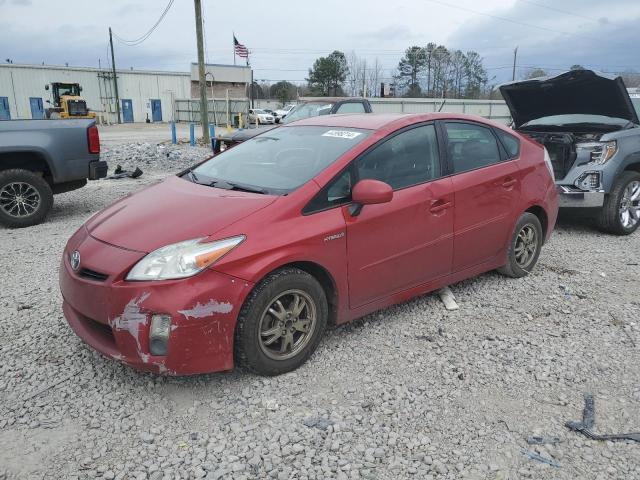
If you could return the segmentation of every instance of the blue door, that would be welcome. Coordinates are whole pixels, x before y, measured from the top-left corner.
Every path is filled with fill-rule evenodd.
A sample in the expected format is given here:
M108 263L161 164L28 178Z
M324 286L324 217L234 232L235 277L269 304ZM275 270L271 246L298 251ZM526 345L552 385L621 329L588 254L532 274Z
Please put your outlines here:
M10 120L11 118L9 106L8 97L0 97L0 120Z
M162 117L161 102L159 99L151 99L152 121L155 122L160 122L162 121Z
M126 123L132 123L134 120L133 113L132 100L130 99L122 99L122 111L123 121Z
M32 120L33 119L44 119L44 114L43 103L42 98L38 97L29 97Z

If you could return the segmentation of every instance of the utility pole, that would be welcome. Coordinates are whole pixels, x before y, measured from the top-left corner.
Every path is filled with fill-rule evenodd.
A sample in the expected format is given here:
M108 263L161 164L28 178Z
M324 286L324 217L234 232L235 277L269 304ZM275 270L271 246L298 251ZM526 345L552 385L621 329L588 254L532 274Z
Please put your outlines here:
M207 97L206 88L206 80L204 60L203 35L201 4L201 0L194 0L196 28L199 75L200 97L200 113L203 141L208 145L210 144L209 129Z
M109 27L110 48L111 52L112 66L113 79L115 96L116 103L116 107L118 123L119 125L121 122L121 116L120 103L118 91L116 70L113 44L111 27Z
M518 46L517 45L514 51L513 67L512 76L512 81L515 81L516 60L517 58Z

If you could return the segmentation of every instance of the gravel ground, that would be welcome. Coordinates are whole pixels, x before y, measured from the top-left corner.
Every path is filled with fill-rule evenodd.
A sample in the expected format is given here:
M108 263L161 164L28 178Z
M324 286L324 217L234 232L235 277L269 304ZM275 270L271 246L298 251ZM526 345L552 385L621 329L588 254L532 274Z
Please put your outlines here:
M640 297L638 293L640 233L624 238L602 235L587 225L563 221L544 250L534 274L516 281L491 273L451 286L461 309L447 312L436 295L427 295L328 331L315 356L299 370L276 378L260 378L240 371L175 379L139 373L92 352L71 331L63 318L57 280L58 261L66 240L87 217L119 197L181 169L206 155L208 150L146 144L108 146L102 157L126 168L141 167L146 173L139 179L92 181L86 188L56 197L54 210L45 224L24 230L0 229L2 281L0 300L0 478L94 478L177 479L181 478L372 479L412 478L541 479L640 479L640 444L631 442L596 442L565 429L564 421L581 419L585 391L595 395L597 433L640 431ZM559 436L557 445L531 446L526 443L527 435ZM559 464L558 468L529 458L521 449L527 449Z

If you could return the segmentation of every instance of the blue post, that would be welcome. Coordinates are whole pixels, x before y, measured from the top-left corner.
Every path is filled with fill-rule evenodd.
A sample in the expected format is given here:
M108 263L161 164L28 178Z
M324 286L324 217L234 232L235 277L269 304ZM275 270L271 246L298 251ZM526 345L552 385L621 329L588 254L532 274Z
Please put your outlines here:
M209 131L211 142L212 152L215 152L215 128L214 124L209 124Z
M196 124L192 123L190 125L190 144L191 146L195 146L195 125Z
M177 144L176 125L174 121L172 121L171 123L170 121L171 135L171 140L173 145Z

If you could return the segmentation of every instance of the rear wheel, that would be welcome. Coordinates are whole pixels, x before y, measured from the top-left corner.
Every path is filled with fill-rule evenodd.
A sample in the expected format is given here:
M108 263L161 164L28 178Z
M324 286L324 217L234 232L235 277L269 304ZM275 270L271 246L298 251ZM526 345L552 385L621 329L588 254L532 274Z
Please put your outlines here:
M536 265L543 243L543 232L540 221L537 216L528 212L524 212L517 222L507 254L507 263L502 267L497 270L501 273L512 278L519 278L528 275Z
M317 348L327 323L328 307L324 291L315 278L303 271L293 268L286 268L270 275L259 284L250 295L239 314L235 338L235 355L237 363L261 375L277 375L296 369L306 361Z
M616 182L611 192L606 198L602 210L600 214L599 225L602 230L617 235L627 235L633 233L640 225L640 173L633 171L625 171L620 176Z
M19 169L12 169L0 172L0 223L11 228L18 228L31 226L41 222L53 205L53 195L51 187L42 177L30 171Z

